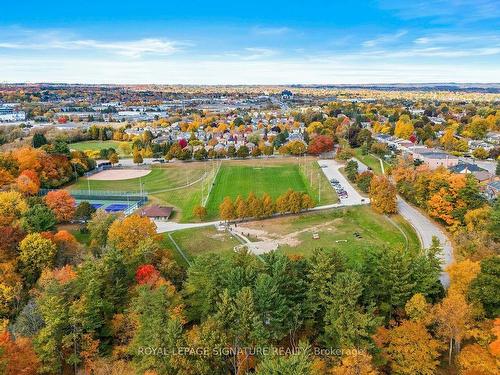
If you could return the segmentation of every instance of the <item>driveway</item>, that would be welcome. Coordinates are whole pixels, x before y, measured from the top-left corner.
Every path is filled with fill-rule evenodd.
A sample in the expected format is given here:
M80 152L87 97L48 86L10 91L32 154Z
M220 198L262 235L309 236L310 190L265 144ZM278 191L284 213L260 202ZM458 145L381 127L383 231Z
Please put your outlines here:
M339 181L343 188L348 194L348 197L344 199L340 199L340 204L332 205L332 207L345 206L360 205L369 203L369 199L362 196L358 192L350 183L347 179L339 170L344 165L332 159L326 160L319 160L318 163L321 166L325 166L327 167L321 168L328 180L335 179Z
M420 238L423 248L428 249L432 243L432 237L437 237L438 238L443 249L443 252L441 258L443 262L442 267L442 272L440 278L442 284L446 289L449 285L449 275L444 271L453 261L453 252L451 244L446 235L439 226L426 216L406 202L400 197L398 197L398 212L413 226Z

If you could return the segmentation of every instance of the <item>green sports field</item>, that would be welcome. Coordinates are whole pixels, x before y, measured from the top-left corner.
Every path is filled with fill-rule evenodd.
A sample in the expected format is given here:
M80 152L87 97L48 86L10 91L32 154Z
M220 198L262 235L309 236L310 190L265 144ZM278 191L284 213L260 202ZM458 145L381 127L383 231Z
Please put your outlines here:
M138 192L142 182L144 191L148 192L150 200L155 203L175 206L174 220L185 222L190 222L196 220L192 212L196 205L206 202L208 214L206 220L212 220L218 218L218 207L226 195L235 199L239 194L246 198L251 191L260 196L266 192L275 198L289 189L305 192L311 195L317 204L329 204L338 201L335 193L319 168L315 160L311 159L305 162L298 163L295 159L287 160L265 160L225 161L221 163L219 170L216 162L171 163L155 168L145 177L114 181L92 180L81 178L68 189L87 190L90 184L90 190ZM321 200L319 200L318 188L321 184Z
M89 150L94 151L99 151L102 149L114 148L121 157L126 155L122 155L118 145L123 142L118 141L108 140L106 141L86 141L73 143L69 144L69 148L73 150L81 151L85 151Z
M259 197L267 192L274 200L289 189L302 192L307 193L318 203L319 199L318 192L315 182L311 185L309 179L306 178L299 164L291 163L285 163L283 164L257 165L258 166L230 164L228 165L223 164L218 174L213 188L206 206L209 217L216 217L218 213L218 209L224 198L228 196L234 200L239 194L242 198L246 198L251 191ZM335 196L332 189L329 184L320 180L323 186L323 196L321 200L321 204L335 203ZM316 181L318 177L314 172Z

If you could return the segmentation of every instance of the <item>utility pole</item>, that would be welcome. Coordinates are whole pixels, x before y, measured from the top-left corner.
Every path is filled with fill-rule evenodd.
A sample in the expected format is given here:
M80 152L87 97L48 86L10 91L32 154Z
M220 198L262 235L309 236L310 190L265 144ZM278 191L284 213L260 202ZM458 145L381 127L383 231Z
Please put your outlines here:
M88 175L87 177L88 190L88 194L90 197L90 181Z

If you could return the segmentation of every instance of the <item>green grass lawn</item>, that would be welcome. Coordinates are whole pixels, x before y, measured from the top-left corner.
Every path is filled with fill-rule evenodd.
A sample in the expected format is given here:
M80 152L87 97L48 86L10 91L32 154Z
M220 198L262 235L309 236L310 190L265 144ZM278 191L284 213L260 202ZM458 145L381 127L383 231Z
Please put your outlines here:
M202 254L213 253L225 254L226 255L230 254L234 251L234 247L241 243L228 233L226 232L220 232L213 226L189 229L172 232L171 235L173 239L190 260L194 257ZM175 252L175 248L166 234L165 235L167 246L172 248ZM182 259L181 264L185 263L185 259Z
M102 149L113 148L117 151L120 156L131 156L129 155L122 155L122 154L119 148L120 141L108 140L106 141L86 141L73 143L69 144L69 148L73 150L81 151L85 151L89 150L94 151L99 151Z
M321 184L321 200L318 204L328 204L337 202L336 194L324 176L316 162L309 160L306 168L303 162L300 166L294 159L284 161L268 160L224 161L215 180L215 184L207 201L208 221L218 218L218 208L225 196L231 196L234 200L239 194L246 198L251 191L260 196L267 191L274 199L289 189L306 192L318 203L318 184ZM195 206L202 203L202 195L206 198L217 170L216 164L211 162L174 163L155 168L145 177L115 181L89 180L81 178L67 189L74 190L87 190L90 183L90 190L98 190L134 192L139 192L141 181L152 203L175 206L173 219L182 222L188 222L196 220L192 212ZM203 179L187 187L183 187L203 178ZM179 187L183 188L167 191Z
M364 155L362 153L362 149L360 148L356 148L355 150L354 148L355 156L356 158L366 165L372 169L375 174L380 175L382 174L382 172L379 160L374 156L370 154Z
M109 191L140 192L140 182L143 182L144 191L148 192L150 201L154 203L165 205L170 205L176 208L173 219L185 222L192 221L194 218L192 214L193 209L196 205L201 203L202 185L203 182L203 191L207 194L211 182L217 169L210 163L181 163L177 164L168 164L164 166L155 168L147 175L141 178L128 179L116 181L94 180L87 180L87 178L81 178L74 184L67 188L73 190L87 190L90 183L90 190ZM203 180L195 183L187 187L182 187L201 179L203 176L207 176ZM163 191L169 189L175 189L177 190Z
M313 174L312 186L310 183L309 178L304 175L303 170L296 162L286 162L281 164L256 164L255 166L230 164L223 163L215 181L215 185L212 190L207 204L208 218L217 218L219 206L225 197L228 196L234 200L239 194L245 199L251 191L259 197L267 193L274 199L285 192L290 189L307 193L318 203L319 199L317 185L320 180L323 190L321 200L321 204L327 204L336 202L336 196L330 185L322 175L317 173L320 167L315 167L311 162L310 170L313 170Z
M406 247L406 239L399 229L392 224L386 217L375 213L368 206L340 209L336 209L317 213L313 213L267 220L261 223L245 224L256 229L263 229L270 234L280 237L287 236L295 232L299 232L295 237L300 243L296 245L281 245L278 251L288 254L294 254L306 256L310 256L315 248L333 249L339 249L354 266L358 266L362 264L364 256L369 248L400 245ZM400 217L395 215L394 220L404 232L409 241L408 245L410 249L418 249L420 245L416 234L410 224ZM312 232L319 233L319 239L312 239ZM363 238L356 238L353 233L358 232Z
M163 167L153 168L149 174L143 177L116 181L96 180L88 180L84 177L79 179L75 184L71 185L70 189L84 190L88 189L89 183L91 190L104 190L117 191L140 192L140 184L142 181L144 191L152 193L185 185L202 177L204 173L203 168L189 168L171 167Z

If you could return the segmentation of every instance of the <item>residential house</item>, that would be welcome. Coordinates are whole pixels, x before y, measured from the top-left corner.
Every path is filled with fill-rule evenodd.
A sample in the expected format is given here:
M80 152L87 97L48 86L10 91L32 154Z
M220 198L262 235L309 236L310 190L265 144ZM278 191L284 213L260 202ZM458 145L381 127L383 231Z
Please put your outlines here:
M485 194L489 200L492 200L500 197L500 180L499 180L488 183L486 186Z
M452 173L463 174L471 174L476 177L479 182L488 181L491 177L490 172L482 168L475 164L459 162L458 164L449 168Z

